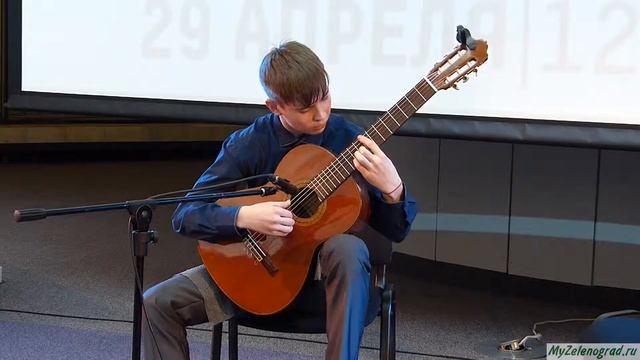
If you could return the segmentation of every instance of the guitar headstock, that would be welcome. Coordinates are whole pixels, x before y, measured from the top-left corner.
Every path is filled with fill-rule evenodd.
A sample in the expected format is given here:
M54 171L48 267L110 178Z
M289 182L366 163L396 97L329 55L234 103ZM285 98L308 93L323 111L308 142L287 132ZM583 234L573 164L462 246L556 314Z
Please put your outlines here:
M457 40L461 43L453 51L445 56L440 62L436 63L429 73L428 78L435 87L439 90L443 90L452 87L456 89L459 82L466 82L470 73L477 73L477 68L485 62L488 58L487 50L488 46L486 41L481 39L473 39L470 34L469 30L461 26L457 26Z

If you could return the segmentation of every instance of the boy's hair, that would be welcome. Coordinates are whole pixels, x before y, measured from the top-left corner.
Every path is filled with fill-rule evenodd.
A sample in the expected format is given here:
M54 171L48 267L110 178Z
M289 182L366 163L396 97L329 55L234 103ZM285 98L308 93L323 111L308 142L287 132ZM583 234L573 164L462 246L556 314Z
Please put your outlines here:
M260 81L268 97L277 102L306 108L328 95L329 91L328 76L323 64L316 54L308 47L296 41L289 41L271 49L263 58L260 68Z

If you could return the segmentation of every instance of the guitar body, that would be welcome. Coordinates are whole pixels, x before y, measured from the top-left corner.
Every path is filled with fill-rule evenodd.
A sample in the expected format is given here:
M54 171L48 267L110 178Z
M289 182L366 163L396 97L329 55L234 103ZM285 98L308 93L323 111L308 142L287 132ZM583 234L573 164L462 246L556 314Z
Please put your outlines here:
M242 309L256 315L267 315L275 313L283 309L293 301L301 289L306 279L317 248L330 237L355 229L361 220L366 220L369 214L369 205L366 189L360 187L353 177L348 177L330 196L323 201L314 213L304 217L294 215L296 223L292 232L286 237L263 236L258 244L270 257L278 271L272 274L266 270L262 264L251 257L241 239L216 243L199 241L199 253L207 270L223 293ZM336 159L334 155L322 147L310 144L306 144L293 148L282 160L274 173L286 179L299 188L303 188L306 184ZM250 205L266 201L285 201L289 195L279 193L266 197L256 196L222 199L216 202L223 206L234 206Z

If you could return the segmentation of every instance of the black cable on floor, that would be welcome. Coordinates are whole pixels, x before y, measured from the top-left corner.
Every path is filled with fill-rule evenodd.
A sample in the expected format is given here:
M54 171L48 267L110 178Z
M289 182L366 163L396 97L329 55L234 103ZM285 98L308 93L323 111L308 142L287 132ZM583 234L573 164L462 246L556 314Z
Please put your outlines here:
M112 322L132 324L133 320L126 320L81 316L47 313L13 309L0 308L0 312L16 313L23 314L54 317L83 320ZM238 332L240 333L237 334L245 336L259 338L286 340L298 341L326 345L327 343L322 341L306 339L285 337L284 336L264 335ZM396 350L396 353L410 355L441 358L445 359L466 360L474 360L473 358L469 358L456 356L452 356L440 354L434 354L400 350ZM187 327L188 330L192 330L204 332L210 332L212 330L193 327ZM377 347L361 346L362 349L373 350L380 350ZM222 331L226 333L228 331Z
M101 318L80 316L59 314L48 313L28 311L25 310L9 309L0 308L0 312L19 313L24 314L44 316L64 318L78 319L83 320L90 320L111 322L128 323L133 323L133 320L123 320L117 319Z

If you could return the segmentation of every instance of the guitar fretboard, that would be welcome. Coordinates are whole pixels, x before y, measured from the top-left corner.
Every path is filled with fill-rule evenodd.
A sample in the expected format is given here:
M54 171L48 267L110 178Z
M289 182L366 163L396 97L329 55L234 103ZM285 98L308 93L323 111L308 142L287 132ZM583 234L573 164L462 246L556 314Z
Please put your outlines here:
M436 89L431 82L426 79L422 79L411 89L370 127L363 135L369 138L380 146L392 135L422 106L436 93ZM319 201L322 201L331 195L355 170L353 163L354 154L361 145L359 141L355 140L344 150L340 154L334 161L321 172L311 180L307 187L311 188L316 192Z

